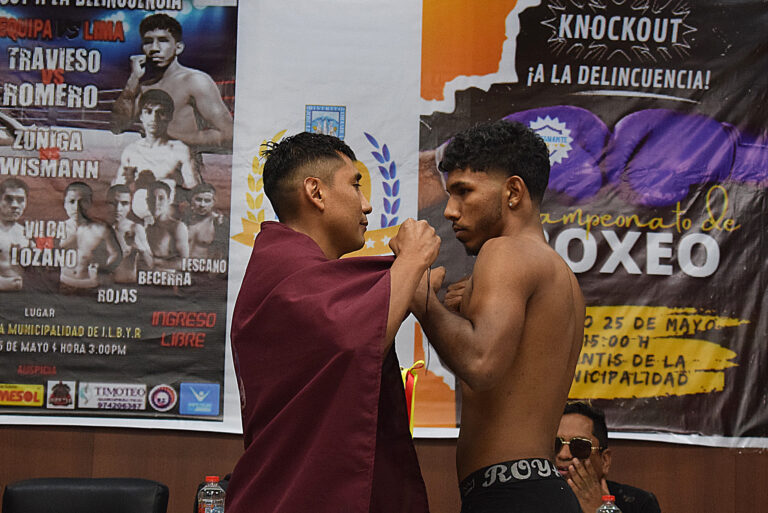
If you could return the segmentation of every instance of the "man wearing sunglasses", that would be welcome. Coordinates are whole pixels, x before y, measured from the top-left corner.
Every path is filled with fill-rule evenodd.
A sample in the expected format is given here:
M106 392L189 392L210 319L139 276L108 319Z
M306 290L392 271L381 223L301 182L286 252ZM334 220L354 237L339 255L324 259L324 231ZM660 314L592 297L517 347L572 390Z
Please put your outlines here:
M660 508L656 498L652 493L630 486L607 480L606 476L611 464L611 450L608 446L607 428L604 413L584 402L571 402L566 404L555 441L556 466L576 495L584 513L592 513L602 504L601 495L615 495L616 503L623 513L660 513Z

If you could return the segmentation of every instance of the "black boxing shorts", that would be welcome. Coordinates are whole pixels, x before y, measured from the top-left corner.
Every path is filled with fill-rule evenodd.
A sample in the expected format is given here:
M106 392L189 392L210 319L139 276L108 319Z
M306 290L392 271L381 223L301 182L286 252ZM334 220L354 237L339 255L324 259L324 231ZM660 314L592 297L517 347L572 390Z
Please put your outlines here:
M461 482L460 489L462 504L461 513L581 513L580 506L574 494L553 463L545 459L534 458L511 461L491 465L474 472Z

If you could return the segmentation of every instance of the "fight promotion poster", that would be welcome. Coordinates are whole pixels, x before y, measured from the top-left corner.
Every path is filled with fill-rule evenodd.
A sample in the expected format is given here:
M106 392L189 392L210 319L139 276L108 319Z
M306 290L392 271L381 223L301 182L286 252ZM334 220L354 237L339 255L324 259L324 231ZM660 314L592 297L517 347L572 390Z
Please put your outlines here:
M13 0L0 3L0 197L0 414L4 423L59 423L138 426L218 426L223 420L231 174L237 9L235 1L149 0Z
M423 1L420 147L419 214L452 235L442 216L445 200L442 177L435 167L445 142L457 131L481 122L503 119L524 123L542 136L550 149L551 177L540 217L549 243L575 271L588 304L583 345L569 397L589 400L606 411L610 427L617 436L728 446L768 446L767 386L768 330L766 190L768 183L768 43L764 28L768 22L764 1L697 2L521 0L488 2L481 11L472 1ZM460 248L444 245L440 263L448 267L448 282L471 271L472 262ZM457 386L448 378L440 378L443 397ZM439 424L417 416L417 426ZM418 393L417 408L430 400Z

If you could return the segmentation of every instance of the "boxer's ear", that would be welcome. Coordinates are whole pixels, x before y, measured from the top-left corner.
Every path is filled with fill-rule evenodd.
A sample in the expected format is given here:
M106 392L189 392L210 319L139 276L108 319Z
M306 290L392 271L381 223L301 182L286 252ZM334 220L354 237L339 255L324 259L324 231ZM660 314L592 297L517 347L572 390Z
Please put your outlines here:
M504 201L506 201L509 208L514 209L518 207L528 193L526 185L522 178L517 175L514 175L507 178L504 183L503 193L504 195Z
M176 50L175 51L175 55L178 56L184 51L185 47L185 46L184 42L180 41L176 42L175 46Z
M303 184L303 195L310 204L321 211L325 211L324 196L322 182L318 177L305 177Z

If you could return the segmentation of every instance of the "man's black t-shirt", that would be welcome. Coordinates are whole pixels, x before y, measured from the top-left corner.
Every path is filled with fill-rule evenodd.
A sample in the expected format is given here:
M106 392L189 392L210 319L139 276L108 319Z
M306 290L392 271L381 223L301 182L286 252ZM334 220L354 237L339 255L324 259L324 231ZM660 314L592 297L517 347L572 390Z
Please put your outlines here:
M615 496L615 503L622 513L660 513L660 507L655 496L651 493L641 489L627 485L611 481L607 481L608 488L611 494Z

